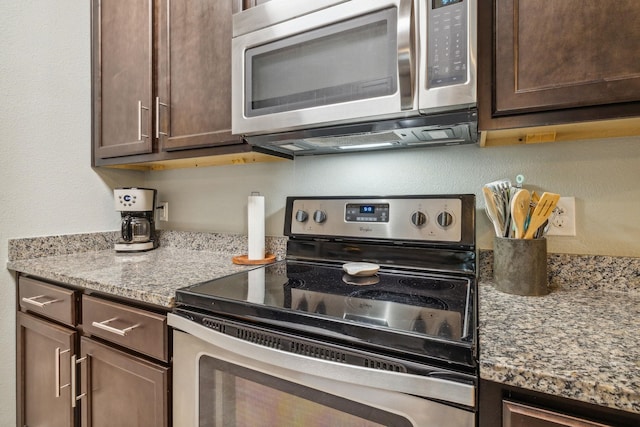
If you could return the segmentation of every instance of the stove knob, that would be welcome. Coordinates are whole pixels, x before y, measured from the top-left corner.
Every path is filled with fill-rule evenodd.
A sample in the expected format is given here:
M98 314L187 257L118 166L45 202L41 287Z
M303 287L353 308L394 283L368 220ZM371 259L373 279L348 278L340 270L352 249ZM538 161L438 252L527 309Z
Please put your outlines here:
M313 218L315 222L319 224L325 222L327 217L325 212L321 210L316 210L314 213Z
M420 227L424 226L425 225L427 221L427 217L424 213L420 211L417 211L413 213L411 217L411 221L415 226Z
M446 229L446 228L450 227L453 223L453 216L449 212L443 211L438 215L437 220L438 223L441 227Z
M296 212L295 217L296 221L301 222L306 222L308 218L308 213L305 211L300 209Z

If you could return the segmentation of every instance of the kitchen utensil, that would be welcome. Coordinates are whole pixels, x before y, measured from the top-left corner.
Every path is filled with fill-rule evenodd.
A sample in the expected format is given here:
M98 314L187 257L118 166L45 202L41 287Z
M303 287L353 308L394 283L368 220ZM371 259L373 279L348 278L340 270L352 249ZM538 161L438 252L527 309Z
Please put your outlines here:
M542 195L533 212L530 217L529 224L524 235L523 239L532 239L535 235L539 227L540 227L548 220L556 206L560 196L559 194L545 192Z
M511 187L512 189L511 181L507 179L502 179L484 185L494 194L494 198L496 207L496 212L500 221L501 227L501 237L506 237L510 228L510 206L509 206Z
M494 230L497 237L503 237L503 231L504 225L501 221L498 214L497 209L495 198L495 194L487 187L483 187L483 194L485 201L485 210L488 216L494 227Z
M514 238L520 239L524 235L525 229L525 225L529 212L531 196L528 190L520 189L515 192L511 199L510 206L512 222L514 230Z
M379 271L379 265L371 263L361 262L354 262L350 263L343 264L343 270L348 274L352 276L368 277L373 276Z

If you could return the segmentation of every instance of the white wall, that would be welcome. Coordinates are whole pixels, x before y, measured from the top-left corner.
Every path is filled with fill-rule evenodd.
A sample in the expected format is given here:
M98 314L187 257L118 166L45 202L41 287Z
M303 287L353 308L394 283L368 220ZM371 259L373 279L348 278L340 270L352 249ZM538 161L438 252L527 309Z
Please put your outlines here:
M164 228L210 231L246 232L246 196L252 191L260 191L267 196L267 232L272 235L282 235L284 198L288 195L463 193L477 193L484 182L522 173L536 189L555 191L576 197L578 214L578 237L557 239L550 241L550 251L555 252L640 256L640 138L483 149L471 147L304 158L291 162L155 172L146 174L109 170L93 171L90 167L90 87L89 2L85 0L0 0L0 213L0 263L7 260L7 238L113 230L118 228L118 214L113 210L112 187L128 185L146 185L158 188L162 199L170 202L170 221ZM0 268L0 287L3 291L0 307L0 421L1 426L15 425L15 288L10 274ZM491 232L483 212L478 211L479 247L491 247Z
M0 265L7 261L7 239L11 238L112 230L118 229L119 218L113 207L112 188L116 186L143 183L144 174L119 171L94 172L90 166L91 109L90 82L90 2L85 0L0 0L0 125ZM0 426L15 426L15 285L9 272L0 266L0 357Z
M480 191L482 184L501 178L514 180L518 173L526 177L525 186L538 191L551 191L576 198L577 221L577 237L549 237L549 252L561 253L640 256L640 137L605 140L580 141L538 145L491 148L468 146L360 154L350 154L299 158L294 162L231 166L194 170L174 170L150 173L146 185L159 188L159 198L170 202L170 221L160 227L174 229L246 232L246 200L251 191L259 191L266 197L267 235L283 235L285 196L290 195L387 195L461 193L475 193L477 197L478 246L484 249L492 247L493 233L483 209L484 205Z

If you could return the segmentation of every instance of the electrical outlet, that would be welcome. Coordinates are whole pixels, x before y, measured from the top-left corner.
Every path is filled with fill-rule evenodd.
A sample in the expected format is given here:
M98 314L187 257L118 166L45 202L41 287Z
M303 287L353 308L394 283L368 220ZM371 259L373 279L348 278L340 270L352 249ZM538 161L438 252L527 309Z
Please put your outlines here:
M160 202L160 206L157 208L159 211L158 221L168 221L169 219L169 211L168 202Z
M575 197L560 197L556 207L556 211L550 220L550 226L546 235L563 236L576 236L576 220L575 201Z

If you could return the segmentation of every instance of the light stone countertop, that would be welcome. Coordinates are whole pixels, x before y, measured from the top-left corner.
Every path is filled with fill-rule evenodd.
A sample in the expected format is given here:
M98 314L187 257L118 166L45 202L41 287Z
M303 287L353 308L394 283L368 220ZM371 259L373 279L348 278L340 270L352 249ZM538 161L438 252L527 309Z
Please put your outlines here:
M139 253L116 253L112 250L106 250L15 261L9 263L8 268L16 271L82 288L126 298L168 308L173 308L175 291L180 288L246 270L252 267L232 264L232 254L174 248L160 248L151 251Z
M506 294L495 289L492 284L491 251L481 251L479 258L479 361L481 378L545 393L570 398L640 414L640 258L588 256L550 255L548 270L552 293L541 297L529 297ZM163 232L161 236L161 247L150 252L135 254L117 254L111 249L115 233L100 233L96 234L13 240L9 242L9 269L79 287L145 302L171 309L174 304L174 291L179 288L245 270L251 267L234 265L230 260L246 246L246 236L180 232ZM285 251L286 238L267 238L267 250L282 257Z
M555 289L548 295L540 297L528 297L505 294L497 290L489 283L481 283L479 292L480 334L480 376L484 379L636 413L640 413L640 297L599 291L580 291L573 289Z
M544 296L519 296L500 292L493 286L491 272L484 271L479 286L479 356L480 378L518 387L640 414L640 292L640 259L578 256L573 258L571 268L559 269L557 275L551 268L555 260L550 260L551 293ZM626 276L617 279L607 285L606 279L625 270Z
M9 240L8 269L81 288L126 298L170 309L174 306L175 290L256 267L233 264L232 259L235 255L246 254L247 242L246 236L232 234L159 231L160 246L155 250L137 253L117 253L112 249L118 233L112 232ZM282 237L266 237L266 251L275 254L279 258L284 256L286 239Z

